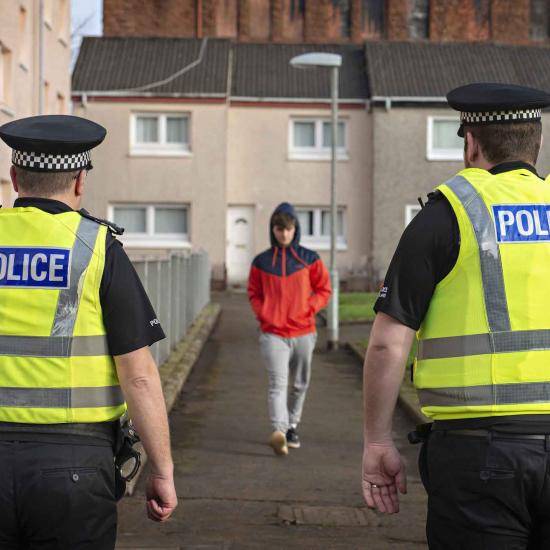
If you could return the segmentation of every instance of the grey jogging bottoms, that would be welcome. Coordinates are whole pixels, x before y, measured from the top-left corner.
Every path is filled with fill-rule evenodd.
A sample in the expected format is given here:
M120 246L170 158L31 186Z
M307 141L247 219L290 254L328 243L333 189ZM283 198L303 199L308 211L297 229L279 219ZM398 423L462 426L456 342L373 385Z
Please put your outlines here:
M297 425L300 421L307 390L310 382L312 356L317 337L316 332L293 338L285 338L269 333L261 333L260 340L261 353L267 368L269 381L268 394L268 405L270 421L274 430L279 430L285 433L290 425ZM289 374L291 379L291 390L289 396L288 392Z

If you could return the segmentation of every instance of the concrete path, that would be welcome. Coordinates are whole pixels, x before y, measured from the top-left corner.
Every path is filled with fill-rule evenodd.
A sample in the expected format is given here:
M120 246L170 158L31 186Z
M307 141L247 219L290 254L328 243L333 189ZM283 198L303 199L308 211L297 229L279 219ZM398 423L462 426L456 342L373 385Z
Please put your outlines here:
M144 511L144 475L140 481L133 497L125 499L120 506L118 548L169 550L259 549L306 550L328 549L411 550L424 548L425 495L418 478L416 463L417 448L407 445L405 436L413 424L399 412L395 424L397 440L409 463L409 493L403 498L401 514L394 516L382 516L364 508L360 487L361 437L361 369L356 359L344 350L330 354L323 351L323 329L314 359L314 372L300 432L303 446L286 457L276 457L266 443L270 431L266 408L266 376L259 355L256 324L243 294L217 295L223 306L221 319L170 416L179 506L172 520L163 526L147 521Z

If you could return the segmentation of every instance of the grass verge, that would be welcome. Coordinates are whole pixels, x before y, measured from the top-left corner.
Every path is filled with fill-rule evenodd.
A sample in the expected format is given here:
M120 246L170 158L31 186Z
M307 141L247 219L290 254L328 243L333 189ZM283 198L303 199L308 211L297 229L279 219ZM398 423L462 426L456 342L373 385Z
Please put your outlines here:
M342 322L373 322L375 315L373 307L379 293L367 292L353 292L351 293L340 293L339 298L339 317Z

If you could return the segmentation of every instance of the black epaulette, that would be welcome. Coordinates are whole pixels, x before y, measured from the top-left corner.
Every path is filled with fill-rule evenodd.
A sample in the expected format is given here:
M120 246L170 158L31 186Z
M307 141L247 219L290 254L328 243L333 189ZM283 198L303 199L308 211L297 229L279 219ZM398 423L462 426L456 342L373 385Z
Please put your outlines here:
M435 190L433 191L428 193L427 196L428 200L426 204L427 205L433 204L435 202L446 197L444 195L440 190Z
M80 209L78 212L84 217L107 227L113 233L117 235L121 235L124 233L125 229L108 220L97 218L93 216L87 211L84 209Z

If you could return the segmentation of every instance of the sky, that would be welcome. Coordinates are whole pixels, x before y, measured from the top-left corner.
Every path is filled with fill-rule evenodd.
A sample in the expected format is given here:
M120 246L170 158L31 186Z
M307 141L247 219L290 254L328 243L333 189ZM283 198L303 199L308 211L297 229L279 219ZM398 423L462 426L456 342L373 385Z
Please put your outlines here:
M97 35L102 35L102 0L71 0L71 11L72 61L71 68L77 56L82 36Z

